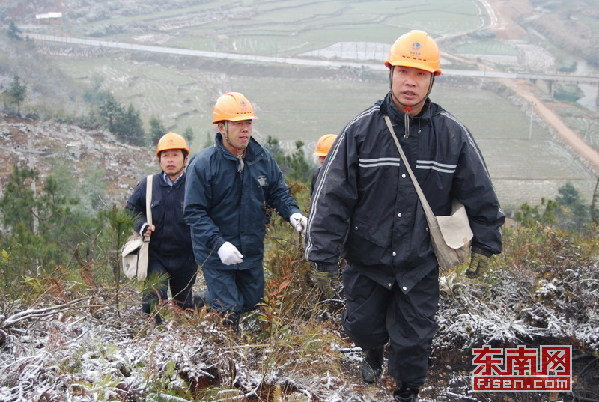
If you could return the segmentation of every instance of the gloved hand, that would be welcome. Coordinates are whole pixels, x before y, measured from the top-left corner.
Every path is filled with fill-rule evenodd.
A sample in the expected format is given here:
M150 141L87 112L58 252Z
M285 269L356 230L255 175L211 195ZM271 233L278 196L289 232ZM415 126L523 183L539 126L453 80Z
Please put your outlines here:
M225 242L218 250L218 254L223 264L228 265L239 264L243 262L243 255L239 251L233 244L229 242Z
M474 252L471 255L470 263L466 271L466 276L470 278L474 278L478 276L480 272L484 271L487 268L490 258L482 254Z
M290 222L293 227L299 232L303 232L302 233L306 230L307 226L307 218L300 213L295 213L290 216Z
M339 280L338 276L338 272L316 271L314 274L313 279L325 299L331 299L336 298L336 285Z
M155 230L155 225L149 225L148 223L144 223L142 226L142 227L139 232L142 237L149 238Z

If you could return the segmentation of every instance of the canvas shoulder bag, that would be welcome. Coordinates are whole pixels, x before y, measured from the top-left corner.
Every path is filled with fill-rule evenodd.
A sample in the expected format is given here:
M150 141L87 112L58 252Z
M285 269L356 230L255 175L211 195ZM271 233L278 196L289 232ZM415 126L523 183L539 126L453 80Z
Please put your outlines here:
M446 270L458 264L462 264L466 262L470 252L470 244L473 234L469 224L469 220L464 205L456 200L452 201L452 210L450 216L435 216L413 172L405 154L400 144L389 117L385 115L385 121L408 172L418 195L425 213L433 247L436 256L441 270Z
M121 252L123 272L126 277L131 279L135 278L140 281L145 280L147 276L148 264L148 256L150 237L143 237L139 234L135 232L128 240L123 247ZM152 225L152 217L151 206L153 182L153 175L147 176L146 193L146 216L148 225Z

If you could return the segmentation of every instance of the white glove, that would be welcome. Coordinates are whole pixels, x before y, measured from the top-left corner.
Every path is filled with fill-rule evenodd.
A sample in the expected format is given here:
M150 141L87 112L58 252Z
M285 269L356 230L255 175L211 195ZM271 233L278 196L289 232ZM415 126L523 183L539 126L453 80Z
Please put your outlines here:
M300 213L295 213L290 216L290 222L293 227L299 232L304 232L307 227L307 218Z
M218 254L223 264L228 265L239 264L243 262L243 255L239 251L233 244L229 242L225 242L218 250Z

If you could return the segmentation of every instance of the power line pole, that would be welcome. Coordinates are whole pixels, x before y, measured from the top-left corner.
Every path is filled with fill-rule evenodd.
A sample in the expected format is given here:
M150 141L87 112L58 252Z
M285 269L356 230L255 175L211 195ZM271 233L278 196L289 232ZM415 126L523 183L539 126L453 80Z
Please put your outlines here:
M529 140L532 140L532 134L533 122L534 104L532 101L530 104L530 111L529 130Z

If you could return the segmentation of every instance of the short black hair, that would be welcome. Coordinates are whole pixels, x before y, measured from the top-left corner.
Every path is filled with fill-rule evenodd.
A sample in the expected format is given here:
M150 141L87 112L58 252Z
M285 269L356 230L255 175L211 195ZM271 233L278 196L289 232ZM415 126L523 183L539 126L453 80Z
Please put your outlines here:
M177 148L173 148L175 149L168 149L160 151L158 155L159 161L161 157L163 152L169 150L174 150L176 149L181 150L184 156L184 160L186 157L187 159L188 153L185 149Z

